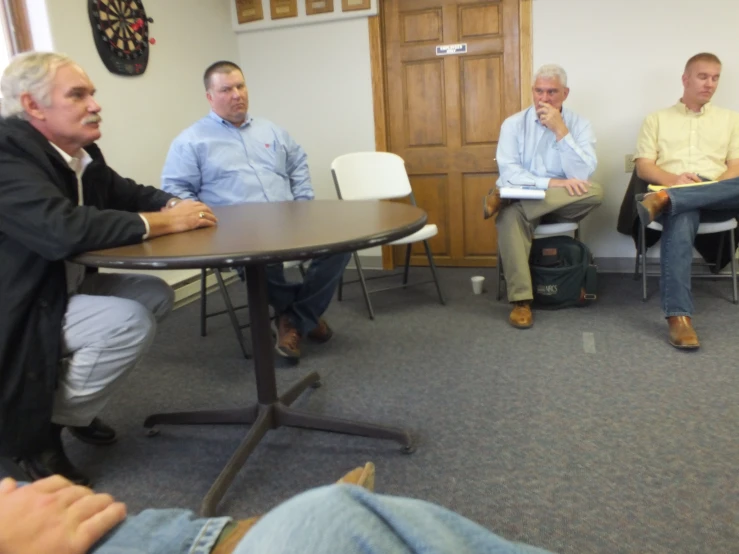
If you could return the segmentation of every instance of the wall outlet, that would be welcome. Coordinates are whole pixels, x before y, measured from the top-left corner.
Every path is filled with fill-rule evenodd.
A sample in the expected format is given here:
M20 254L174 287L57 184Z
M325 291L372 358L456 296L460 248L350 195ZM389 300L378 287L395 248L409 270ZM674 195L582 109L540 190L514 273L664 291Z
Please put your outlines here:
M631 173L634 171L635 167L635 160L633 155L631 154L626 154L625 157L625 163L624 167L625 173Z

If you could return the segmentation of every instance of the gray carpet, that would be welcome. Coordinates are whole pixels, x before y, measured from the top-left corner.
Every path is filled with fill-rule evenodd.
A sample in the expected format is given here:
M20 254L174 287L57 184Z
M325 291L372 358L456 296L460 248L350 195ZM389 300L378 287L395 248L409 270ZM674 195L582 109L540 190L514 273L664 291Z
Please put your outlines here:
M507 325L508 304L494 301L494 270L485 270L488 293L473 297L468 278L480 270L441 270L449 305L439 305L432 285L372 296L378 318L370 322L356 284L348 291L349 299L331 306L328 317L337 334L326 346L304 345L304 361L297 367L277 366L280 389L311 370L319 370L324 387L306 392L295 404L322 413L405 426L419 438L417 452L403 456L395 443L309 431L273 430L248 461L221 505L221 512L241 517L261 513L302 490L335 480L346 471L371 459L376 465L378 492L416 497L444 505L506 537L565 553L739 553L739 496L737 422L739 418L736 325L739 308L730 302L730 281L695 283L696 324L703 346L696 354L677 351L666 343L666 325L660 314L656 279L649 282L653 294L646 305L640 301L640 284L625 275L600 275L600 299L589 308L535 312L535 327L522 332ZM197 510L204 494L245 433L244 427L163 427L158 437L146 438L141 425L147 414L164 411L241 406L255 398L252 365L242 359L226 317L211 318L208 338L199 337L197 303L175 311L161 326L152 351L126 382L103 416L122 436L115 446L94 448L68 439L70 457L93 477L98 487L127 502L132 513L147 507L185 507ZM230 287L237 299L245 297L239 284ZM414 269L413 276L425 278L426 270Z

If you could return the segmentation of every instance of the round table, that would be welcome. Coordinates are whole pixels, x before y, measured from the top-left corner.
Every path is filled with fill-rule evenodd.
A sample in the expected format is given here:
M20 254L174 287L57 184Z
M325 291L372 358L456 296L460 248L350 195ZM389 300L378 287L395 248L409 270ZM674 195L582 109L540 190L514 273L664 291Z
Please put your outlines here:
M266 265L286 261L309 259L316 256L359 250L393 241L418 231L428 219L423 210L407 204L383 201L316 201L306 202L252 203L212 208L219 222L217 227L164 236L133 245L89 252L78 256L75 261L89 266L130 269L220 268L241 266L245 269L258 403L242 409L214 410L150 415L143 424L149 429L158 424L251 424L251 428L206 495L201 506L201 515L208 516L215 514L218 504L247 458L270 429L286 426L394 440L402 444L404 452L412 452L413 445L410 433L401 429L319 415L289 407L306 388L321 384L318 372L311 372L280 395L277 391L265 269Z

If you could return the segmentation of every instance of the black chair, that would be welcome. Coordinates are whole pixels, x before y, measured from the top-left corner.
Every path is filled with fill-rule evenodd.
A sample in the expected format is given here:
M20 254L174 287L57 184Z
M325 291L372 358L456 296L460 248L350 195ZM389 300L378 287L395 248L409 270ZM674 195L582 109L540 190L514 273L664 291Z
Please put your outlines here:
M219 289L225 305L225 309L212 312L207 312L207 278L209 269L201 269L201 278L200 283L201 287L200 304L200 330L202 338L207 336L207 318L228 314L230 321L243 355L247 359L251 358L242 329L247 328L251 325L247 322L242 324L239 320L236 311L246 309L248 304L234 306L224 281L221 269L216 268L212 270L216 278ZM285 268L297 266L303 278L305 275L305 262L285 262ZM243 275L240 275L241 280L245 282Z

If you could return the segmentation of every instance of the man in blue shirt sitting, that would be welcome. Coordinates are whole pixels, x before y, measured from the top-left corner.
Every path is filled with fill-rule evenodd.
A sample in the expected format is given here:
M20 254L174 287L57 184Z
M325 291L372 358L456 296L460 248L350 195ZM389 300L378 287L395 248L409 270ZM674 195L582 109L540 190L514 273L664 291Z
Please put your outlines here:
M209 114L182 132L172 143L162 173L163 190L184 199L197 199L210 206L255 202L308 201L314 198L305 152L286 132L269 121L250 117L248 113L248 93L242 70L233 62L219 61L208 67L204 75L206 95L212 109ZM319 343L327 342L334 333L322 317L328 306L350 257L348 253L313 258L301 283L286 282L282 264L267 266L269 301L278 314L278 335L276 349L279 354L293 361L299 361L301 338L305 336Z
M533 105L505 120L501 128L496 156L499 171L498 188L485 199L484 214L486 219L497 214L496 224L498 236L499 255L505 271L508 301L514 305L508 320L512 326L523 329L533 326L533 316L530 305L533 298L532 282L529 267L529 257L535 228L541 221L578 221L602 202L603 194L601 187L589 180L596 168L595 137L587 120L562 106L569 93L566 72L558 65L545 65L536 73L533 88ZM533 186L546 191L544 198L539 200L525 199L508 202L500 200L499 187Z

